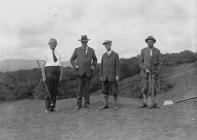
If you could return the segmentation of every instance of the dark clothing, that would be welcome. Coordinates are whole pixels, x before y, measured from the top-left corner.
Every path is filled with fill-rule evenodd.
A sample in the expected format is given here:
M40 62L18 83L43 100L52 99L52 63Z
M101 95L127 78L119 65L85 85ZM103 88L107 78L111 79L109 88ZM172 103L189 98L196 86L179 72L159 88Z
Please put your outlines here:
M51 101L52 100L53 105L52 108L55 108L56 102L57 90L59 82L60 74L60 67L58 66L50 66L45 68L46 79L46 83L50 96L50 98L47 92L47 96L45 100L45 105L46 109L49 109L51 106L50 107ZM51 96L51 100L50 99Z
M94 49L90 48L91 47L86 48L80 47L75 49L73 54L70 60L70 61L74 68L77 64L79 67L77 70L78 73L80 77L79 90L77 97L77 103L80 107L82 103L82 99L83 93L84 91L85 103L85 104L89 104L89 87L91 79L91 78L93 75L93 69L90 67L92 66L96 67L97 61L97 57L96 57ZM85 50L87 49L87 51Z
M89 87L91 79L92 78L88 77L87 76L84 72L84 75L80 76L79 87L79 91L77 97L77 105L80 105L81 107L83 94L84 92L85 104L89 104Z
M113 81L109 81L107 80L103 82L103 94L109 96L110 94L110 92L113 96L117 96L118 94L118 86L117 82Z
M94 49L93 49L89 47L88 46L87 54L84 48L82 47L80 47L75 49L73 54L70 60L70 61L74 68L77 64L79 67L78 71L77 69L79 75L82 76L83 76L85 72L87 76L88 77L92 77L93 75L93 70L91 69L91 65L92 66L96 67L97 61L97 57L96 57Z
M118 94L118 86L116 80L116 76L119 76L120 68L119 59L119 55L113 51L112 50L111 54L104 53L101 61L100 73L100 77L102 77L103 85L103 94L109 96L109 95L111 92L113 96L117 96Z
M101 61L100 73L100 77L102 77L102 81L116 81L116 76L119 76L120 70L119 55L113 51L112 51L110 55L109 55L106 53L104 53Z

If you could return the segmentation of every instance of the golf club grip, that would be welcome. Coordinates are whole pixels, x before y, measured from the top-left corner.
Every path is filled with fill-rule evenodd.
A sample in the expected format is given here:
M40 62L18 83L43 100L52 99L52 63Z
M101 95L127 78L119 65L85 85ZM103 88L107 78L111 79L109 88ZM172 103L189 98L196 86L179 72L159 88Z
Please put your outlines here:
M37 59L37 64L38 64L40 71L41 69L41 68L38 60Z

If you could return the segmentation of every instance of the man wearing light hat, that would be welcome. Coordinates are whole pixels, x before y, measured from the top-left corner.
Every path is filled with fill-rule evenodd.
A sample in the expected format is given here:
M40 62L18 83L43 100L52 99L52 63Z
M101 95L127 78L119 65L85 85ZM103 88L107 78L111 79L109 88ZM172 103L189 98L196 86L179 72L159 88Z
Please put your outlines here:
M41 58L42 62L42 72L43 80L46 84L48 92L48 94L45 100L45 104L46 110L47 113L52 112L57 110L55 108L56 104L56 99L57 93L58 83L61 82L62 78L62 66L61 68L62 63L62 59L60 53L55 50L57 45L57 41L55 38L51 38L48 43L50 48L45 51Z
M111 49L112 43L112 41L111 40L107 40L103 42L103 44L105 47L107 51L107 52L103 54L101 62L100 71L100 79L102 80L103 84L103 91L102 91L104 95L104 105L98 109L101 109L99 110L107 109L109 108L108 103L108 97L111 92L114 98L114 110L118 110L117 98L118 94L118 85L117 83L119 80L120 67L119 60L119 55Z
M78 73L80 77L79 91L77 97L77 105L75 109L79 110L82 106L82 98L83 92L84 90L85 102L85 108L89 109L92 108L90 104L89 89L90 82L93 75L93 72L97 64L97 57L96 57L94 49L89 47L87 44L90 39L88 39L87 35L83 35L79 41L81 41L82 46L75 49L73 54L70 60L71 63Z
M160 89L159 80L159 67L161 60L161 55L160 50L154 47L154 43L156 43L156 39L152 36L148 36L145 40L146 44L147 42L148 47L144 48L141 50L141 54L139 60L139 62L141 69L142 82L143 86L141 91L143 95L143 104L139 107L142 108L148 107L149 109L158 108L159 108L157 103L156 100L156 96L158 93Z

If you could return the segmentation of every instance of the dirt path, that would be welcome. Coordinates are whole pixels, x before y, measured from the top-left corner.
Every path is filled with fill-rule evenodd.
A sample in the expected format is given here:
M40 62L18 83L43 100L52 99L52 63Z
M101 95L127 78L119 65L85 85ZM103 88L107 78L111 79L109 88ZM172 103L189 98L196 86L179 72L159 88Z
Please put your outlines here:
M136 108L141 102L141 100L125 98L119 98L120 105L120 109L118 112L111 109L99 112L98 107L102 105L102 95L92 96L91 98L93 109L89 110L83 109L79 111L74 110L76 99L71 99L58 101L58 108L60 109L57 113L46 114L43 109L44 105L42 101L31 100L27 100L11 103L5 103L0 105L0 140L159 140L166 140L170 139L181 140L197 140L197 105L190 101L170 106L165 106L159 109L150 110ZM176 83L174 88L167 93L158 98L161 103L166 99L180 99L197 94L197 69L191 69L192 65L189 69L181 70L175 75L168 78L169 82Z

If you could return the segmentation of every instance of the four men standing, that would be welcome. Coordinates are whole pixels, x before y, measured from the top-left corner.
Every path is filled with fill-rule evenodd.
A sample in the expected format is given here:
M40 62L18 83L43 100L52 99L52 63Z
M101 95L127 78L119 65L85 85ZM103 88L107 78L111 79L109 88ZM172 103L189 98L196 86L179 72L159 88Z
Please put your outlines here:
M155 37L149 36L145 41L149 46L141 50L141 55L139 61L141 69L141 73L143 86L142 90L143 98L143 103L139 108L146 108L144 107L153 108L158 108L158 104L156 102L156 95L159 91L160 86L159 85L159 65L161 61L161 55L159 50L153 46L156 41ZM90 101L89 88L92 75L93 77L93 72L97 64L97 58L94 49L87 45L89 40L86 34L80 38L82 46L75 49L70 61L72 65L75 69L80 77L79 90L77 97L77 104L76 108L77 110L81 109L82 105L82 98L84 92L85 102L85 108L91 109ZM61 57L59 53L55 49L57 45L57 40L53 38L49 40L50 49L44 53L41 60L43 61L42 72L43 80L47 87L49 93L45 101L46 112L55 111L56 99L58 83L62 80L62 76ZM104 104L103 106L99 108L101 110L109 108L108 103L108 98L110 93L112 93L114 100L114 109L118 111L117 95L118 97L118 85L120 69L119 55L111 49L112 44L112 40L107 40L103 42L107 52L103 54L101 62L100 71L100 79L103 84Z

